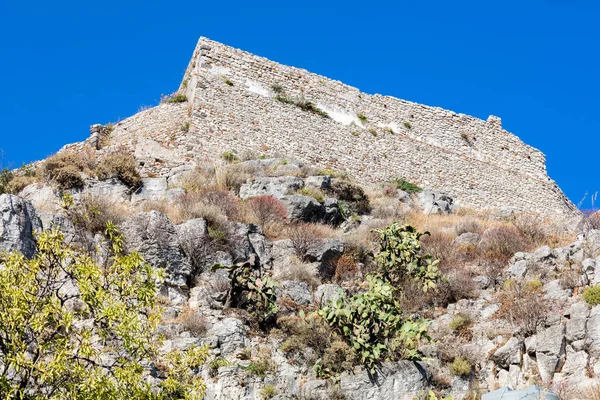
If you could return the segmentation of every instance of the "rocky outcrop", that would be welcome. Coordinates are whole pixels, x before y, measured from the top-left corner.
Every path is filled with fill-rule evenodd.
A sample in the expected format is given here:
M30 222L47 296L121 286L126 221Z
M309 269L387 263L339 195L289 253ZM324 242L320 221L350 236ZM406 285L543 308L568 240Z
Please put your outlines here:
M35 253L35 240L33 234L34 231L40 231L42 227L41 221L31 203L13 195L5 194L0 195L0 213L1 217L0 224L0 250L13 251L19 251L27 257L31 258Z

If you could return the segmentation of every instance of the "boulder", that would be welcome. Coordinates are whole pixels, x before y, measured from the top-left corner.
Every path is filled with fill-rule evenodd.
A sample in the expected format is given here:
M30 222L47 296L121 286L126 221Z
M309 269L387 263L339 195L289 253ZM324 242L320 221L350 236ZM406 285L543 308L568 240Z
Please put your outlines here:
M292 220L298 220L306 222L320 222L324 219L325 213L325 206L312 197L301 195L288 195L280 198L287 210L288 217Z
M323 219L323 223L330 224L336 226L343 222L344 218L340 210L338 200L334 198L326 198L323 204L325 211Z
M168 188L167 181L166 177L161 177L157 178L142 178L142 186L132 195L131 202L136 203L146 201L158 201L166 199L167 189Z
M455 239L455 243L460 246L462 245L467 246L472 245L474 246L478 244L481 238L479 234L471 232L465 232L460 235Z
M491 358L495 363L505 369L508 369L510 365L515 364L520 364L522 357L522 351L523 345L520 340L514 337L511 337L508 342L498 349L494 353Z
M331 301L332 302L336 301L339 297L341 288L339 285L333 284L323 284L318 286L313 295L315 304L326 304Z
M407 399L418 398L425 390L428 386L429 374L423 363L407 361L401 361L397 362L387 362L383 364L379 370L372 374L366 369L361 367L355 369L354 373L344 372L340 378L340 391L345 395L347 400L368 400L372 399L387 400Z
M425 189L419 193L417 197L423 210L424 214L452 214L454 207L454 201L448 194L438 191L430 189Z
M536 357L538 365L538 369L543 382L550 383L555 372L560 369L565 359L565 325L560 323L541 330L538 329L536 344Z
M234 318L225 318L213 324L213 325L206 335L209 338L214 336L217 340L217 345L221 352L221 355L226 356L236 353L244 348L248 346L248 340L246 328L241 320Z
M280 283L278 289L280 297L288 297L296 303L300 305L308 305L312 303L312 297L307 284L303 282L300 282L288 280Z
M292 176L280 176L278 177L262 177L255 179L252 183L242 184L240 188L240 197L244 200L251 197L269 195L278 198L283 198L286 194L295 192L301 189L304 185L303 179Z
M131 198L131 189L125 185L117 178L111 178L104 180L92 180L86 181L82 194L94 197L102 197L117 202L129 201Z
M172 169L167 176L167 182L169 188L180 188L184 183L188 176L190 176L192 171L195 168L191 165L184 164L184 165L179 166Z
M305 261L313 263L319 263L317 268L320 275L327 277L331 277L335 272L334 262L343 254L344 250L343 240L328 238L320 240L319 244L310 247L305 254Z
M185 288L191 273L191 265L180 246L176 229L168 218L163 214L156 211L150 211L136 214L129 217L121 224L121 229L126 238L127 250L132 251L138 251L153 267L166 269L167 274L166 284Z
M0 213L1 217L0 226L0 250L11 251L19 251L26 257L31 258L35 254L36 246L35 240L33 236L33 231L42 231L42 226L41 221L37 215L36 211L31 203L13 195L8 194L0 195Z
M313 187L322 190L330 190L332 181L330 176L310 176L305 179L304 183L306 187Z

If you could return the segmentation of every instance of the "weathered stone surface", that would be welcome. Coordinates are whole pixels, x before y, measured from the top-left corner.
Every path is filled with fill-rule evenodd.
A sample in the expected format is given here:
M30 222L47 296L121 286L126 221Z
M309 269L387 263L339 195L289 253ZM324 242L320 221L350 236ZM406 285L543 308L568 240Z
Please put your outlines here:
M343 254L344 246L342 240L329 238L320 240L319 244L309 248L305 255L305 260L309 262L319 262L318 271L322 276L331 277L335 270L333 263L336 260Z
M348 400L368 400L375 399L386 400L411 399L419 396L424 390L428 384L429 375L423 363L405 361L390 363L383 363L381 370L372 376L363 368L357 368L354 374L348 373L342 373L340 380L340 390L345 395Z
M300 282L287 280L280 283L278 288L281 297L288 297L296 303L300 305L308 305L312 303L312 297L307 284L303 282Z
M165 177L160 177L158 178L143 178L142 180L143 184L142 187L132 194L131 201L134 203L145 201L158 201L166 199L167 189L168 189L167 180Z
M331 185L332 181L330 176L310 176L306 178L304 182L305 186L317 188L323 190L327 190L331 188Z
M448 214L452 213L454 206L453 207L454 200L450 196L445 193L438 191L430 189L425 189L419 193L417 196L425 214Z
M511 364L520 364L522 357L521 358L523 345L520 340L514 337L511 337L508 342L501 347L492 355L491 359L504 368L508 369Z
M344 221L344 219L340 211L338 200L334 198L326 198L323 204L325 211L323 219L323 223L334 225L338 225Z
M31 203L13 195L5 194L0 195L0 213L1 217L0 226L0 250L13 251L19 251L24 255L29 258L33 257L35 250L35 241L33 235L33 231L41 231L42 225L40 220L34 208Z
M526 275L528 271L528 267L531 263L527 260L520 260L510 265L510 266L507 271L510 275L516 278L524 278Z
M301 178L290 176L281 176L279 177L261 177L256 179L251 183L243 184L240 188L240 198L245 199L257 196L270 195L276 198L281 198L290 193L293 193L300 189L305 185Z
M94 197L102 197L116 202L127 201L131 200L131 190L118 179L116 178L112 178L105 180L90 180L86 182L83 191L83 195L88 195Z
M538 367L540 376L545 383L551 382L553 375L563 363L565 358L565 325L561 324L557 324L537 332L536 356L538 363Z
M225 356L237 353L248 345L248 341L246 328L241 320L234 318L225 318L213 324L205 336L209 337L214 336L218 341L217 345L221 352L221 354Z
M332 302L336 301L339 297L341 288L339 285L333 284L323 284L318 286L314 293L314 302L317 304L326 304L331 301Z
M458 245L477 245L479 242L481 238L479 234L472 232L467 232L463 233L455 239L455 243Z
M191 272L191 267L180 246L176 229L166 216L156 211L135 214L127 218L121 225L122 231L126 238L127 247L129 251L138 251L153 267L164 268L167 272L167 283L175 286L186 287L189 276Z
M311 197L302 195L291 195L282 197L281 198L282 203L286 206L288 217L293 220L298 220L306 222L318 222L322 221L325 215L325 207L315 199Z

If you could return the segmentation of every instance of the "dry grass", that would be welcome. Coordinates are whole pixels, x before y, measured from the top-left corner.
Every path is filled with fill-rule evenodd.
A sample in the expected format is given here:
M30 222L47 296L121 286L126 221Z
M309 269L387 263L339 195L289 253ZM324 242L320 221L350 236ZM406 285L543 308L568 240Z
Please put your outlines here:
M282 271L274 277L277 281L291 280L306 283L310 288L315 289L321 282L318 277L317 272L311 265L303 263L297 257L293 257L286 269Z
M96 197L89 195L84 195L73 207L68 210L68 214L74 224L88 232L94 233L104 233L108 222L119 224L129 214L129 210L122 205L110 199L103 197Z
M536 332L538 324L549 314L551 308L547 300L543 300L543 290L540 281L519 281L509 280L504 283L502 288L497 295L498 300L501 304L500 309L493 315L497 318L501 318L510 322L514 327L519 329L521 334L526 337Z
M251 198L246 201L247 210L250 221L259 224L265 231L275 224L283 223L287 217L287 212L285 207L281 201L271 196L259 196Z
M304 260L309 251L321 245L324 238L331 237L333 236L335 231L329 227L323 225L308 223L295 223L288 225L286 231L286 235L290 240L297 256L300 260Z
M95 156L87 154L67 151L56 154L48 158L41 164L37 173L44 181L53 184L62 190L64 190L83 187L84 181L82 173L90 174L95 167Z
M25 187L38 181L37 177L29 176L15 176L6 186L6 193L16 194L20 193Z
M95 172L99 179L117 178L127 186L132 189L138 188L143 184L139 173L137 169L137 163L135 159L131 154L123 152L115 152L103 158L98 165Z
M176 318L174 322L181 324L184 329L189 332L195 337L200 337L204 335L209 328L209 324L206 318L202 315L200 311L189 308L185 308L181 314Z
M349 281L353 280L359 276L360 272L358 265L356 261L353 257L346 255L342 255L335 263L335 271L334 280L339 283L340 282Z

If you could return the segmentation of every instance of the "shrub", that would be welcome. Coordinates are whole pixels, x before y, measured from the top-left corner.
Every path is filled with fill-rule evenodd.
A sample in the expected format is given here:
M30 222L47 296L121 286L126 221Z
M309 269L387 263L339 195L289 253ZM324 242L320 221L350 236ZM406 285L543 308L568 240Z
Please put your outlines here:
M260 390L260 394L263 399L270 399L276 396L277 394L277 390L275 386L271 385L266 385Z
M57 230L46 230L38 236L36 256L30 261L17 252L5 254L0 274L0 329L3 343L11 344L0 349L0 362L4 367L0 375L0 391L16 399L100 399L171 398L175 392L184 397L204 394L205 383L193 373L208 357L208 347L193 347L185 351L162 352L162 344L157 338L157 327L160 321L160 311L156 304L156 296L162 280L162 273L145 262L138 253L123 254L122 237L113 225L107 228L114 257L106 267L99 266L88 256L79 254L64 244L63 234ZM147 370L141 366L153 365L159 366L161 376L166 377L153 388L146 383ZM66 286L75 288L70 299L65 299L59 288ZM95 338L110 338L108 347L99 346ZM119 356L115 357L114 349L118 349Z
M306 264L300 261L297 257L293 257L292 259L285 269L283 269L274 277L279 281L290 280L302 282L306 283L310 287L314 289L321 284L315 268L309 264Z
M359 293L351 297L340 296L334 303L330 303L316 312L328 322L335 332L345 339L348 345L356 350L361 363L370 368L371 372L383 360L390 358L395 354L399 354L408 359L419 359L417 347L421 338L428 338L426 331L429 323L422 321L413 321L403 318L400 306L396 299L396 289L388 282L373 276L367 276L369 287L367 291ZM390 345L390 341L396 337L395 347Z
M410 122L409 121L405 121L403 124L405 128L410 129L412 128L410 127L412 127Z
M40 175L45 181L56 185L62 190L64 190L83 187L84 181L81 173L87 172L90 166L81 154L73 152L61 152L47 159L40 167Z
M363 123L366 123L368 120L367 116L363 113L362 112L357 115L357 116L359 120Z
M361 187L347 182L339 181L335 181L332 185L330 192L332 196L337 198L343 205L345 214L348 215L356 214L361 215L371 213L371 208L368 196L365 193Z
M236 153L232 151L227 151L223 153L222 152L221 158L227 162L230 163L239 162L240 160Z
M188 100L186 95L184 94L177 94L177 95L170 97L165 101L168 103L180 103L187 102Z
M284 92L284 88L281 84L277 83L272 83L270 87L271 87L272 91L276 93L277 94L281 94Z
M583 294L584 299L588 305L593 306L600 304L600 286L593 286L595 287L590 287L585 290Z
M336 282L340 282L354 279L359 273L359 269L357 264L354 258L347 255L342 255L335 263L335 274L334 278Z
M281 201L271 196L258 196L248 199L246 202L251 218L264 228L266 229L273 224L287 220L287 212L285 207Z
M408 193L417 193L422 191L423 189L420 187L412 183L400 178L395 178L390 181L391 184L395 185L396 188L404 191Z
M435 287L440 276L437 266L440 260L435 260L429 255L421 255L420 238L429 232L423 233L419 233L412 226L408 225L399 226L396 222L383 229L374 230L379 234L379 251L375 254L374 258L378 268L377 272L379 276L396 286L405 281L408 276L418 280L422 283L424 292Z
M228 78L224 78L224 83L229 86L234 86L233 82Z
M462 219L457 223L455 227L456 235L459 236L464 233L472 232L477 233L482 231L482 226L480 222L476 219L467 217Z
M231 365L231 363L226 359L222 357L216 357L210 361L208 367L209 365L209 375L212 377L216 377L219 369L223 367L226 367Z
M510 225L502 225L487 229L484 233L479 246L486 257L499 260L503 262L508 261L516 252L524 251L528 248L528 244L527 240L518 229Z
M496 296L501 304L499 309L494 315L498 318L502 318L508 320L515 328L519 328L525 337L536 332L538 324L548 315L550 307L549 301L543 298L543 293L540 287L537 283L530 283L511 280L507 280Z
M268 374L275 372L277 366L273 360L269 351L265 349L260 351L257 356L257 357L252 359L250 364L246 368L250 373L259 377L264 378Z
M15 176L6 186L6 192L8 193L17 194L21 192L24 188L37 181L36 177L28 176ZM2 188L0 188L0 193L2 193Z
M207 319L197 310L194 310L190 308L185 308L181 314L177 317L176 322L180 324L185 330L189 332L196 337L203 336L209 328Z
M549 230L550 222L540 216L532 214L520 214L515 217L514 222L515 227L519 230L521 234L527 238L529 242L538 245L547 244L549 239L550 234Z
M97 197L89 195L83 195L80 200L69 207L68 205L65 207L67 215L71 219L75 226L93 234L105 232L107 224L110 222L117 225L123 220L123 211L112 201L103 197Z
M320 189L308 187L305 187L295 192L297 193L294 194L301 195L311 197L318 201L319 203L323 203L325 199L325 195L324 194Z
M291 242L297 257L302 261L306 261L306 257L308 252L318 246L321 245L323 237L321 228L315 224L305 223L298 223L289 226L287 230L287 235Z
M333 178L338 178L343 179L347 178L347 173L343 172L336 171L332 169L328 168L323 168L325 169L320 169L315 172L314 175L319 176L329 176Z
M9 192L8 187L9 183L13 180L14 176L13 172L7 168L3 168L0 172L0 194L7 193Z
M469 361L461 357L457 357L453 362L450 367L450 371L453 375L458 376L466 376L470 375L472 369L471 365Z
M319 108L313 103L309 101L302 99L295 99L289 98L278 94L274 97L278 101L287 104L291 104L295 105L301 109L305 111L311 112L325 118L329 118L329 115L324 111Z
M212 271L223 269L228 272L231 287L225 301L225 308L237 307L246 309L258 323L261 328L265 328L273 322L278 311L276 291L276 283L271 278L269 273L262 268L252 257L249 261L238 263L228 267L220 264L216 264L211 267Z
M142 185L142 181L136 166L136 160L131 154L118 152L120 153L113 153L102 159L96 169L96 174L98 178L103 180L111 178L116 178L131 189L137 189Z
M452 319L449 325L451 329L459 333L462 333L470 327L472 323L472 319L469 315L462 313L457 313Z

